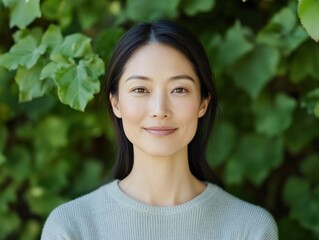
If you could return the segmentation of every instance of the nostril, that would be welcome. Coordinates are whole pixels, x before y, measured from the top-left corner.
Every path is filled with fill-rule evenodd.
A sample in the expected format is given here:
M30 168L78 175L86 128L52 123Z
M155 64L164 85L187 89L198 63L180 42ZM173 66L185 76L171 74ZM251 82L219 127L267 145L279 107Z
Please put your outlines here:
M153 114L153 117L161 118L165 118L169 116L166 114Z

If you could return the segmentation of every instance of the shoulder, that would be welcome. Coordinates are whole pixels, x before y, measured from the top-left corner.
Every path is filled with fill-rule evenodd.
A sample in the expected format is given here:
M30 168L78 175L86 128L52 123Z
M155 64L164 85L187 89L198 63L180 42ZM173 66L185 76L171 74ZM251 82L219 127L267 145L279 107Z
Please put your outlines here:
M104 189L108 184L101 187L92 192L56 207L49 215L44 225L42 233L41 239L81 239L81 233L85 230L84 226L88 226L98 215L101 210L100 206L107 204L107 201L105 201L106 196L104 193Z
M219 221L225 223L225 226L229 224L235 231L237 230L245 234L245 239L278 239L278 232L277 225L272 215L265 209L261 207L242 200L236 197L220 188L216 186L209 186L216 188L214 196L210 204L212 208L218 216Z

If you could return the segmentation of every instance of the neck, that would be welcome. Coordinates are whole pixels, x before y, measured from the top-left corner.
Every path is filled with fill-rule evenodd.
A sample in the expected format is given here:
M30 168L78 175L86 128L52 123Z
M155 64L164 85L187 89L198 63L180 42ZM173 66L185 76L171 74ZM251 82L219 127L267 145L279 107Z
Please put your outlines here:
M134 149L134 164L131 173L119 183L120 187L125 193L138 200L147 204L161 206L177 205L191 200L203 191L205 187L205 184L201 182L191 174L188 163L187 149L178 153L173 156L163 157L150 156L138 150Z

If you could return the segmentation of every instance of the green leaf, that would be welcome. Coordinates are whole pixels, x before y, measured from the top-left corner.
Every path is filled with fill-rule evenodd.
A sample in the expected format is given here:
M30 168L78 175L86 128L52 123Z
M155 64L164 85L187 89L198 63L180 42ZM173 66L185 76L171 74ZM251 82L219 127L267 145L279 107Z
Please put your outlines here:
M6 162L6 158L4 154L1 152L4 150L7 143L8 134L8 130L3 126L0 123L0 167Z
M21 221L18 215L14 212L7 211L7 212L0 214L0 223L1 221L0 228L0 239L6 239L7 236L11 233L18 230L19 226L21 223Z
M279 56L278 51L272 48L265 45L257 45L254 50L238 60L234 65L234 66L229 69L229 73L235 81L235 84L249 94L252 98L256 98L267 83L273 78L276 73L279 60Z
M308 41L303 44L292 54L292 58L291 62L288 66L289 75L290 79L293 83L298 83L304 80L307 80L308 76L314 79L319 79L319 51L318 44L312 41Z
M60 161L59 162L55 161L50 161L52 162L48 163L48 161L42 161L41 166L39 166L40 172L41 170L41 175L38 176L37 183L41 183L41 186L46 189L50 189L50 191L55 193L58 194L61 192L61 189L65 189L70 184L70 180L69 178L70 174L72 174L71 170L73 170L71 165L69 161L69 159L60 159ZM47 168L48 164L50 166L51 171L42 171Z
M284 94L277 94L272 104L269 99L261 98L254 102L253 109L256 120L255 121L255 126L258 132L265 134L270 137L274 136L278 136L282 134L282 133L289 128L293 120L292 115L294 110L296 106L296 101L292 98Z
M294 117L294 120L291 127L289 128L285 134L285 142L287 150L294 155L299 153L303 151L306 147L311 145L312 141L319 135L318 120L313 115L309 115L305 117L305 112L300 109L296 113Z
M319 4L318 0L299 0L298 11L298 15L299 13L300 20L303 26L306 30L312 39L314 39L317 43L319 40L319 26L318 28L319 16L318 14L319 10Z
M91 39L79 33L75 33L70 35L65 38L61 45L57 46L53 51L51 55L51 59L59 61L62 55L63 56L73 58L90 57L91 54L92 56Z
M4 54L0 56L0 66L3 66L10 70L12 70L16 69L20 66L23 66L29 69L34 66L37 62L39 58L46 50L45 46L41 44L42 45L37 46L37 42L32 36L28 36L21 40L12 47L9 52Z
M79 65L60 66L56 69L55 76L55 80L58 87L58 95L61 102L68 105L77 110L84 111L85 108L88 102L92 99L94 94L99 92L100 88L100 83L98 79L90 75L90 71L87 67L91 65L95 68L97 68L97 64L91 64L87 61L81 60Z
M16 187L12 186L8 187L6 187L2 189L1 193L0 202L0 215L5 212L9 210L10 210L9 205L16 201L17 197L16 195L17 195L16 191L17 191Z
M307 34L301 26L297 25L297 19L293 11L286 7L280 11L274 15L274 16L266 26L258 33L257 40L259 43L263 43L279 49L281 53L285 56L289 55L293 50L297 48L300 44L308 38Z
M34 19L41 16L40 5L40 0L3 0L4 5L10 8L10 26L11 28L15 26L21 28L19 29L24 28L34 21Z
M11 109L10 111L10 106L4 101L0 98L0 122L7 122L5 121L9 120L11 114L10 113ZM0 93L1 95L1 91ZM1 102L2 101L4 102Z
M97 78L102 75L105 71L104 62L100 58L95 55L96 56L94 56L87 60L82 60L79 62L79 66L82 67L87 70L89 76L90 76L95 79L99 79Z
M215 5L215 0L200 0L196 1L190 0L184 0L182 1L183 9L188 16L194 16L199 13L202 12L208 12L212 10Z
M54 49L50 57L52 61L43 68L40 77L42 79L53 78L58 88L58 96L61 102L70 106L75 109L83 111L87 104L100 89L100 83L98 77L104 73L104 62L92 52L91 43L91 39L81 34L73 34L66 37L62 43Z
M65 28L71 24L73 18L72 11L73 10L72 5L72 1L65 1L47 0L43 0L41 6L41 10L44 18L53 21L57 21L62 28Z
M53 49L57 46L61 44L63 39L60 28L54 25L50 25L46 32L44 34L42 38L42 39L41 43L48 47L48 48Z
M319 113L318 109L319 101L319 88L315 88L317 89L312 90L306 94L307 95L303 97L301 103L301 107L306 108L308 111L308 113L313 114L317 117L319 118Z
M77 12L79 21L83 29L89 29L100 20L104 15L107 10L107 6L108 2L99 0L97 1L82 1L82 4L77 4Z
M0 151L2 151L5 147L7 142L8 136L8 131L6 127L1 124L0 125Z
M319 156L318 154L314 154L312 155L311 155L302 161L301 165L301 169L302 173L306 176L308 181L313 184L319 184L319 176L318 172L319 166Z
M227 123L220 124L212 136L211 142L207 150L207 158L209 163L213 166L218 166L224 162L225 162L227 158L235 146L236 142L236 135L237 135L235 127L230 123L226 122Z
M265 180L271 170L276 167L279 166L283 159L283 147L282 140L278 138L267 138L261 135L253 134L248 134L243 137L239 142L235 152L228 162L226 167L225 176L226 180L229 184L240 183L245 179L247 179L254 184L258 186ZM235 182L234 181L234 175L237 170Z
M110 59L110 54L114 48L121 36L123 35L124 31L122 28L111 27L106 29L99 34L96 40L95 51L98 52L102 59L106 62Z
M15 85L13 80L12 82L12 72L9 72L7 69L0 67L0 125L1 127L1 123L5 123L13 119L18 108L18 101L16 95L14 95L12 89L12 85L16 86Z
M87 160L81 171L81 173L76 181L76 184L74 185L73 192L74 195L81 195L87 192L91 191L95 188L99 186L101 180L102 174L102 165L100 162L93 160Z
M178 12L178 7L180 0L166 0L158 1L138 0L130 0L126 1L126 7L124 8L123 17L127 19L136 21L145 20L152 20L160 17L162 18L164 17L169 18L176 17Z
M47 116L46 118L42 119L42 120L37 126L34 132L36 138L34 142L36 144L36 148L40 148L42 146L48 146L56 150L57 149L66 146L68 143L68 125L66 121L65 121L61 118L54 116Z
M17 31L13 34L13 38L15 42L16 43L17 43L23 39L29 36L30 36L36 41L37 45L39 44L42 37L43 33L42 29L39 27L33 27L35 28L27 29L22 29Z
M319 211L319 187L317 187L312 191L309 183L305 179L298 177L290 177L286 183L284 187L283 197L286 202L291 208L290 214L292 218L296 220L303 226L315 232L319 233L319 215L317 214Z
M49 62L46 66L45 65L41 71L40 78L40 80L45 80L43 79L49 78L54 79L54 77L55 71L58 65L58 63L54 62Z
M292 206L294 205L296 206L300 205L305 204L307 203L309 198L310 186L308 182L301 178L292 176L294 177L289 178L285 184L283 193L283 197L286 203ZM306 206L308 205L303 205Z
M21 240L32 240L37 238L41 232L43 225L38 222L39 221L34 220L30 220L25 223L24 221L24 223L23 234L20 239Z
M5 164L7 160L5 156L1 151L0 153L0 167Z
M20 103L21 109L23 113L27 115L30 120L39 121L42 116L46 115L50 112L51 112L53 108L57 105L57 103L56 99L49 95L45 95L45 96L38 98L34 99L31 101ZM53 80L49 81L54 84Z
M248 39L247 36L249 32L249 29L242 26L238 20L232 27L227 30L225 38L222 42L218 43L218 47L213 57L214 58L213 62L216 63L216 68L220 69L224 69L252 50L254 46Z
M26 199L29 206L32 212L41 216L48 216L49 213L57 206L65 202L65 199L63 199L55 194L48 191L39 186L34 186L30 188L26 194Z
M60 149L66 146L69 142L68 137L69 123L60 118L56 116L48 116L42 120L36 127L33 131L34 138L35 158L37 168L41 169L50 164L53 159L59 156Z
M316 238L314 237L310 237L309 235L309 231L308 231L304 228L301 227L299 223L295 221L288 216L286 216L286 217L278 219L276 219L277 225L278 223L279 235L279 239L299 240L305 238L305 236L309 236L309 239L307 240L316 240Z
M46 92L52 88L52 84L51 80L40 80L40 75L43 67L44 66L40 63L29 69L22 67L18 68L15 78L15 80L17 83L19 87L19 100L22 102L29 101L35 98L43 96Z
M245 176L245 167L240 161L240 160L235 157L232 157L227 163L226 169L225 172L225 181L226 181L228 185L237 185L241 184L244 180Z
M28 150L25 146L17 145L13 146L9 154L8 155L8 160L6 164L6 165L9 170L10 175L13 180L14 178L14 182L19 183L20 183L29 177L29 176L32 172L32 168L30 152Z
M315 106L314 111L315 116L319 118L319 101L318 101Z
M82 119L81 117L81 121L78 121L79 118L77 116L72 122L75 124L79 125L82 130L82 131L77 133L76 135L79 139L92 138L92 137L95 138L102 136L104 131L103 127L99 124L100 120L99 121L100 117L99 117L95 114L91 113L87 113ZM92 147L94 144L94 142L89 143L90 142L86 141L87 143L86 145Z
M17 126L16 125L15 131L15 135L16 135L18 139L24 140L28 140L33 137L34 133L34 125L29 122L24 123L26 124L21 124Z

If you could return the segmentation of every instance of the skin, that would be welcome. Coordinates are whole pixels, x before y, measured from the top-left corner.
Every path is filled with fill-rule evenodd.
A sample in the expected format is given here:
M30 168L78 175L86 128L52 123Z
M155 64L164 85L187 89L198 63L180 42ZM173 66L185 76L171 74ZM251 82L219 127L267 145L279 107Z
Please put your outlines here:
M133 169L129 175L119 183L120 189L132 197L147 204L159 206L167 206L180 204L191 200L203 191L206 186L192 175L189 168L187 150L189 142L193 139L197 128L198 119L204 115L210 99L202 99L200 93L200 82L191 64L184 55L172 47L158 43L150 43L137 50L125 65L124 71L119 83L119 91L118 96L110 96L114 114L122 120L125 134L133 145L134 157Z

